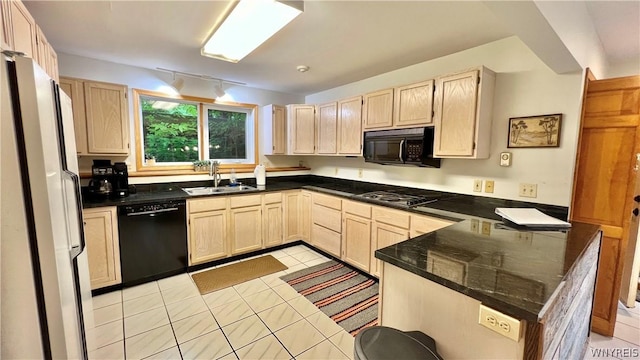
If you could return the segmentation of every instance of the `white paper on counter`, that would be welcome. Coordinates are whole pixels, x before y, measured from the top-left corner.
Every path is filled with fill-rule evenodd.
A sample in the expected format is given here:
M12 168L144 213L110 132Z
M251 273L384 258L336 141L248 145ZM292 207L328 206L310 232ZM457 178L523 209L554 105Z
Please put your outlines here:
M496 208L495 213L505 219L522 226L541 227L555 227L564 228L571 227L570 223L563 221L547 215L534 208Z

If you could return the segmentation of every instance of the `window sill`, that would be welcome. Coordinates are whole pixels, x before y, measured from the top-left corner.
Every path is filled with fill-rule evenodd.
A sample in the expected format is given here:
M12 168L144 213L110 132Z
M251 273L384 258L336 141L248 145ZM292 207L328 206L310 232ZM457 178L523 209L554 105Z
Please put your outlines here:
M195 175L208 175L208 172L204 171L196 172L194 170L180 169L182 170L174 169L167 169L165 170L147 170L132 172L128 173L129 177L140 177L163 176L172 176ZM299 171L311 170L307 167L274 167L265 169L268 172L276 172ZM254 168L235 168L235 173L253 173ZM86 179L91 178L91 172L85 172L80 174L81 178ZM225 174L230 173L231 168L221 168L218 173Z

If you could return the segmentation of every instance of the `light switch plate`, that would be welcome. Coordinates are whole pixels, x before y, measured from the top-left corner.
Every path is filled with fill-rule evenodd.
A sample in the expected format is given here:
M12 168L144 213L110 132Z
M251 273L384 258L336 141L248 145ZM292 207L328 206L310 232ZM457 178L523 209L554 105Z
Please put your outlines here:
M500 166L507 167L511 165L511 155L513 155L509 152L502 152L500 155Z

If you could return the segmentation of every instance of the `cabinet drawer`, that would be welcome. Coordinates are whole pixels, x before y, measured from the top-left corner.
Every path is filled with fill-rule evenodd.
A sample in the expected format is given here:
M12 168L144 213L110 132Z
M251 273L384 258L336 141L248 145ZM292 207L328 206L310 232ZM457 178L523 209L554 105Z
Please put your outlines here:
M235 208L251 206L261 205L261 195L250 195L248 196L234 196L230 198L230 206L231 208Z
M320 205L314 204L312 207L312 222L337 232L340 233L341 231L341 212L337 210L331 209Z
M408 229L410 220L410 214L405 212L386 209L385 208L373 207L373 219L377 222L383 223L403 228L404 229Z
M316 204L322 205L326 207L338 210L341 210L341 203L342 203L341 199L335 197L323 195L315 193L313 195L313 203Z
M347 213L363 217L369 219L371 218L371 205L361 203L352 201L344 201L343 206L344 212Z
M213 197L211 198L206 198L194 200L188 200L189 213L218 210L226 209L227 205L227 197Z
M417 232L422 233L426 233L434 231L447 226L451 225L453 222L441 219L424 216L415 215L411 215L411 230Z
M331 230L325 228L316 224L313 224L312 229L312 243L322 249L340 258L341 240L341 235L338 233Z
M269 204L273 203L282 202L282 194L279 192L276 192L272 193L268 193L264 195L264 202L265 204Z

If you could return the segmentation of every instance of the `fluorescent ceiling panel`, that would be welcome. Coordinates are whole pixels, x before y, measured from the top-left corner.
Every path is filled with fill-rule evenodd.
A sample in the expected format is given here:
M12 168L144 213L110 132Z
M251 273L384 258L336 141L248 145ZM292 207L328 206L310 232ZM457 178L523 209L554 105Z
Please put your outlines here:
M275 0L241 0L218 28L207 41L202 49L202 55L236 63L246 56L290 22L303 11Z

